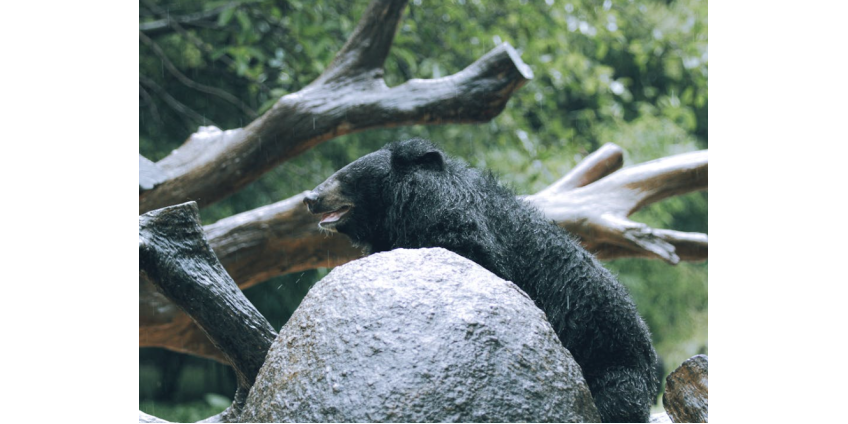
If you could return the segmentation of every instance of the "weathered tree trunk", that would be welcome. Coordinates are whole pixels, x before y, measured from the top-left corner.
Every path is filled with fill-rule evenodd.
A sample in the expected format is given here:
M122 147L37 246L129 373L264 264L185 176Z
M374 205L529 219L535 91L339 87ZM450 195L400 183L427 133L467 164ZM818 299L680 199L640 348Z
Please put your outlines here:
M663 398L663 405L672 421L678 423L708 423L708 357L704 355L697 355L688 359L677 369L666 378L666 389Z
M324 73L306 88L283 97L266 113L243 128L222 131L214 127L203 127L170 155L155 164L166 177L152 188L141 192L139 199L139 213L187 201L195 201L202 207L229 196L277 165L325 141L341 135L378 127L425 124L487 122L503 110L512 93L533 77L532 72L508 43L501 44L462 71L447 77L430 80L414 79L394 88L387 87L383 79L383 66L407 0L373 0L355 31Z
M651 203L686 192L707 189L707 151L694 152L661 159L619 170L622 164L620 147L608 143L583 161L563 178L536 194L524 197L549 217L581 239L587 249L606 259L620 257L658 257L675 264L680 258L691 261L707 259L707 235L650 228L643 224L627 220L626 216ZM220 220L204 228L211 247L234 280L244 289L278 275L322 267L333 267L361 257L361 252L351 246L347 237L319 232L316 216L310 215L302 203L303 193L280 202ZM140 289L140 346L159 347L221 360L214 347L204 342L202 333L192 329L193 324L178 311L168 308L166 299L149 294L149 288L142 285Z
M233 280L228 275L207 243L199 221L197 206L193 202L149 212L139 217L139 268L140 278L154 285L166 297L188 315L207 336L235 371L239 385L234 406L238 409L244 401L248 391L265 359L265 355L276 335L275 330L244 296Z

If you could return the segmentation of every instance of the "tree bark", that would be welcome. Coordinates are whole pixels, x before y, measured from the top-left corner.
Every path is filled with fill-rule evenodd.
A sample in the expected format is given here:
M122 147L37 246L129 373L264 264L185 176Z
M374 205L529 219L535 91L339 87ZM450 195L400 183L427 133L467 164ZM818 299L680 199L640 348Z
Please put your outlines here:
M663 405L672 421L679 423L683 422L690 423L708 423L708 357L704 355L697 355L688 359L677 369L666 378L666 389L663 399Z
M626 216L642 207L670 196L707 188L707 151L695 152L673 156L618 170L621 165L621 148L612 144L607 144L579 164L569 173L546 189L522 199L535 205L547 216L581 239L585 247L603 259L626 257L642 257L661 258L671 263L681 259L689 261L705 260L707 256L707 235L651 228L643 224L627 220ZM352 246L346 236L319 232L316 217L310 214L302 204L302 193L283 201L226 218L204 227L210 245L229 274L244 289L278 275L322 267L334 267L361 257L362 252ZM219 360L223 360L216 350L192 324L177 311L167 314L168 300L147 294L150 290L141 285L140 290L140 346L161 347ZM158 319L149 318L154 313Z
M168 176L166 180L139 195L139 213L187 201L196 201L201 208L229 196L277 165L331 138L372 128L403 125L487 122L503 110L512 93L534 75L508 42L500 45L460 72L443 78L428 80L414 79L394 88L387 87L383 79L383 65L407 2L403 0L373 0L355 31L324 73L303 90L284 96L267 112L245 127L224 131L214 127L203 127L171 154L155 164Z
M276 331L245 297L235 283L227 274L207 242L199 222L197 206L193 202L149 212L139 217L139 277L154 286L169 300L175 304L192 319L235 370L239 386L234 404L237 409L241 406L263 363L267 352L276 336Z

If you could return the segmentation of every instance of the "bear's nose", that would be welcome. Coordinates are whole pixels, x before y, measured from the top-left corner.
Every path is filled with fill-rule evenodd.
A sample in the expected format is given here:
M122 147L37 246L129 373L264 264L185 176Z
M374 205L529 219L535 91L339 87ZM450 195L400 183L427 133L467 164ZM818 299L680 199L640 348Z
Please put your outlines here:
M318 196L314 191L310 191L305 194L303 201L303 203L308 206L311 210L312 206L317 202Z

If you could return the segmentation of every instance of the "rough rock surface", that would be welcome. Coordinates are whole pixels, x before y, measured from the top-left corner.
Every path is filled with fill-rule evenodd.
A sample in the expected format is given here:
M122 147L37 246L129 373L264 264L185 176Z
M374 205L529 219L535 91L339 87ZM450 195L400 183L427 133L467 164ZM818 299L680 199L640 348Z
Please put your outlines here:
M464 258L443 249L398 250L369 256L337 268L314 286L277 337L249 395L240 420L244 422L461 422L465 421L596 422L600 419L578 365L556 336L544 315L520 289Z
M684 361L682 365L669 375L666 380L666 389L663 399L664 407L673 422L703 423L708 422L708 357L704 355L696 355Z

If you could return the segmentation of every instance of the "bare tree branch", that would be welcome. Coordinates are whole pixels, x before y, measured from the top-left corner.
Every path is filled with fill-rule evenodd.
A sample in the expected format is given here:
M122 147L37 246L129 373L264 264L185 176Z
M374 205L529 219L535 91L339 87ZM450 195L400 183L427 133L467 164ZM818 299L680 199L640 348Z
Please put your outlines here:
M213 53L213 48L193 34L185 30L180 23L181 19L172 19L167 11L150 0L142 0L145 5L156 14L165 17L160 22L165 22L169 27L194 44L199 49L208 54ZM269 92L270 88L263 82L254 77L244 75L243 77L256 84L265 93ZM238 2L233 2L212 10L192 15L197 15L216 11L215 17L226 9L237 6ZM227 55L225 54L212 59L221 61L230 66L235 66L235 62ZM150 37L160 34L160 31L145 31ZM187 22L198 26L203 20ZM217 27L216 22L208 25L199 25L202 26ZM163 28L161 33L165 33L167 29ZM251 117L256 117L254 113Z
M213 121L200 114L194 110L175 99L171 96L160 86L156 83L152 79L140 74L139 77L139 81L153 90L167 104L178 113L181 118L190 126L201 124L203 125L208 124L215 125Z
M388 88L382 79L381 68L406 1L374 0L361 20L360 25L325 74L301 91L284 96L266 113L244 128L225 131L206 129L203 135L196 134L173 153L156 164L169 174L169 179L152 190L142 193L139 198L140 213L189 200L197 201L200 206L208 205L237 191L275 166L331 138L372 128L401 125L486 122L501 112L512 94L532 77L532 72L512 47L505 43L499 46L456 75L434 80L412 80L398 87ZM356 53L362 54L362 58L354 59Z
M245 288L279 275L323 267L331 268L361 257L362 252L352 246L346 237L319 231L314 217L303 206L303 193L283 201L226 218L204 227L212 248L231 276L239 283L240 287Z
M142 97L147 105L153 118L157 122L161 122L161 117L159 114L158 109L150 94L139 84L139 89L140 97Z
M174 24L195 24L209 20L214 19L224 11L237 5L236 1L228 4L204 11L178 16L171 16L165 12L165 18L159 20L142 23L139 24L139 31L143 32L150 36L155 36L167 33L174 28ZM159 6L149 1L144 1L145 5L150 8L156 13L161 15L163 12Z
M182 74L170 60L158 44L152 40L142 32L139 32L139 37L145 44L149 46L157 57L159 57L166 69L182 83L188 87L198 91L212 95L222 99L238 107L246 114L252 118L257 116L255 111L235 96L223 90L213 87L201 84L194 81Z
M603 145L600 149L590 154L579 163L571 171L556 182L535 195L540 196L546 196L546 193L554 193L563 192L587 185L600 179L621 168L623 164L623 153L620 147L612 143L608 143Z
M708 238L706 234L698 233L684 232L662 229L651 229L652 235L673 246L674 252L682 261L695 262L706 260L708 256ZM634 258L656 258L657 256L651 252L643 250L635 250L607 243L595 243L587 246L599 259L606 260L629 257Z

